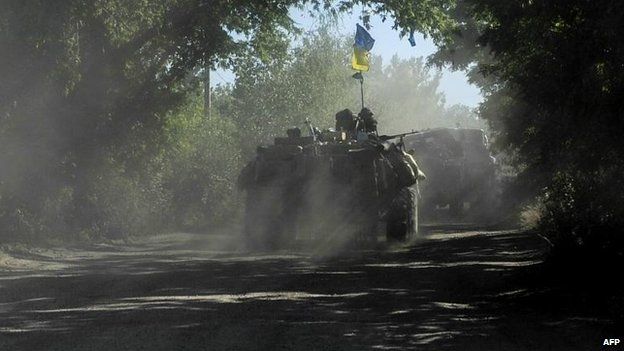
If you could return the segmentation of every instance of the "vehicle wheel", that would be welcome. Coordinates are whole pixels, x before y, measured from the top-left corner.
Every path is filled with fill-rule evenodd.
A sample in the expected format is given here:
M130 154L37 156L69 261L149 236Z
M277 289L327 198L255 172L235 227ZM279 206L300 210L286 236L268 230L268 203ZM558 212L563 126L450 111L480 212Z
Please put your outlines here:
M386 221L386 237L388 242L405 242L416 232L417 224L417 211L415 190L408 188L402 188L394 199L388 211Z

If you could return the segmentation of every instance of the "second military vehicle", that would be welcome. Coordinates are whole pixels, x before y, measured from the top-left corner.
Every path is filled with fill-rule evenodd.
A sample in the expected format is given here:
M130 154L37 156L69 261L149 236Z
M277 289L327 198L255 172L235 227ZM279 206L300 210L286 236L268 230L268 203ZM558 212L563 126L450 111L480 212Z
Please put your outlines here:
M439 215L444 212L437 210L444 209L449 218L453 220L465 219L476 220L483 219L489 215L495 206L498 188L495 177L496 161L488 151L487 138L483 130L479 129L451 128L436 128L406 137L404 141L406 148L413 149L418 158L422 170L428 175L428 179L420 187L421 198L423 203L421 214L428 219L438 219Z
M401 136L377 136L376 123L361 114L356 117L347 109L336 115L336 128L322 131L307 124L308 136L302 136L299 128L288 129L288 137L277 137L271 145L257 147L257 156L242 170L239 180L239 186L246 191L245 234L255 247L266 248L277 248L298 239L319 241L366 242L377 241L378 225L385 222L385 234L389 241L405 241L417 231L417 198L412 187L417 181L419 172L415 163L402 149Z

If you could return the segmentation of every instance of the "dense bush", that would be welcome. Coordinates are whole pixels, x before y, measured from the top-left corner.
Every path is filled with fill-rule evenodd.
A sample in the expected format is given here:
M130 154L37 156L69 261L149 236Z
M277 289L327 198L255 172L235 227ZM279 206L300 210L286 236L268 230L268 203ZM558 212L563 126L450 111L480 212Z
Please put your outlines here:
M0 222L2 241L16 241L27 242L61 240L121 239L128 236L161 232L165 230L186 229L198 230L225 223L238 208L238 198L234 186L237 173L241 165L241 156L235 125L228 119L214 114L209 118L204 118L203 101L198 94L192 94L183 108L168 115L164 131L165 138L154 151L151 147L149 153L133 150L133 157L121 157L121 152L108 154L84 176L86 180L81 201L77 201L74 186L61 187L42 196L35 196L37 201L28 202L18 196L8 197L12 189L5 188L0 199ZM122 148L126 154L138 145L127 145Z
M550 239L554 246L553 253L557 258L568 259L584 264L604 263L611 260L620 261L624 260L624 196L620 190L624 184L619 167L614 167L603 171L586 174L579 172L560 172L555 175L553 180L541 198L543 212L537 228Z
M171 120L166 129L169 140L165 160L167 170L166 188L171 197L169 218L181 229L205 229L211 226L230 223L240 204L238 194L235 187L238 172L242 166L241 148L237 138L238 130L230 118L213 112L209 118L204 115L203 101L200 96L193 96L185 107Z

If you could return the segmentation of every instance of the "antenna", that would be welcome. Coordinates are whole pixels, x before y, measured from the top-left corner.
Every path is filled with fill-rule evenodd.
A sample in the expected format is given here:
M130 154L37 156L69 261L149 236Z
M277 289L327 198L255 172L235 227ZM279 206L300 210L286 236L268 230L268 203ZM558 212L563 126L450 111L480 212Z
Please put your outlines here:
M305 122L304 122L308 128L308 130L310 134L310 136L312 136L314 141L318 140L317 139L316 133L315 133L313 128L312 125L311 121L306 116Z

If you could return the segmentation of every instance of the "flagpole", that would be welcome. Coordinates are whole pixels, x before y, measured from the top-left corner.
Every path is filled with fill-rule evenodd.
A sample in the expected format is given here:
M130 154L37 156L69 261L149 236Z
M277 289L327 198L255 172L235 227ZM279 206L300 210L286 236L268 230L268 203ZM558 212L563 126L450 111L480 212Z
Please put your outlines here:
M353 47L352 64L352 68L358 71L351 77L360 80L361 104L363 109L365 108L364 101L363 80L364 82L363 72L369 70L370 64L370 51L373 47L375 41L366 30L365 28L358 24L356 24L356 34Z
M361 100L362 110L364 107L364 95L363 86L364 76L362 75L362 71L360 71L361 77L360 81L361 89Z

